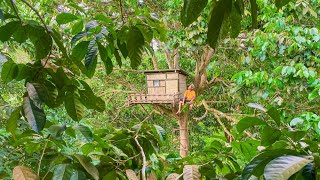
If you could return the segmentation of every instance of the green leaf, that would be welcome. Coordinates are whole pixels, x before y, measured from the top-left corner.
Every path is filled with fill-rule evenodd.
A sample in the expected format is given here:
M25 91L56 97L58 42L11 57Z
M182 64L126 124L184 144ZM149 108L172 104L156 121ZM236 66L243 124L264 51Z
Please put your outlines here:
M239 133L243 132L246 129L252 127L256 125L265 125L266 123L262 120L258 118L254 117L246 117L242 119L241 119L236 126L237 129Z
M278 9L282 8L284 6L290 2L292 0L275 0L275 4Z
M181 13L181 20L182 24L186 27L190 25L190 24L196 20L202 11L206 6L208 2L208 0L184 0L184 4Z
M88 51L88 46L90 42L88 41L83 41L79 43L72 49L72 53L71 57L76 61L81 61L83 58L84 60L84 58Z
M140 31L143 35L145 40L146 40L147 43L150 43L152 41L153 37L153 33L152 29L148 26L143 24L141 25L139 24L135 26L140 30Z
M117 43L117 44L123 57L126 58L128 55L128 51L126 43L123 42L123 44L118 38ZM119 66L121 66L120 63Z
M105 103L100 97L96 97L93 92L89 85L84 81L80 81L83 86L86 89L84 90L79 90L80 98L81 101L83 105L84 105L89 109L94 109L100 112L103 112L105 109Z
M15 32L13 34L14 39L19 43L23 43L24 42L28 39L28 34L27 36L28 30L28 25L21 25L20 23L18 27L17 25L17 28Z
M72 27L72 34L78 34L78 33L82 32L84 25L83 26L83 22L81 19L79 22L75 23Z
M160 126L156 125L154 125L155 129L156 129L157 133L159 136L161 141L167 140L166 139L166 133L164 129Z
M0 9L0 20L5 21L4 14L2 9Z
M99 43L98 42L98 47L100 55L100 57L104 64L105 65L106 73L109 74L112 72L113 68L113 64L111 60L108 55L108 53L105 47Z
M281 122L280 117L280 113L276 108L272 107L273 108L268 109L267 114L275 121L278 126L280 125L280 120Z
M76 42L82 38L88 35L89 34L91 33L89 32L81 32L77 34L71 39L71 47L73 47Z
M53 32L51 34L52 37L55 42L59 48L59 49L62 53L65 58L69 59L69 57L66 49L63 43L63 39L59 32L57 30L53 29Z
M74 170L71 165L67 164L59 164L54 170L53 174L53 178L51 179L60 180L70 180L73 174Z
M22 107L21 106L17 108L11 113L11 114L6 124L6 131L11 133L13 136L14 138L15 136L15 131L17 128L17 121L20 119L21 115L21 111Z
M266 180L278 180L289 179L290 176L301 170L304 166L313 161L310 157L289 156L281 156L269 162L266 166L264 172L264 176Z
M222 0L224 1L220 1L216 2L212 11L208 27L207 38L208 43L212 48L216 48L219 40L220 34L222 33L222 29L223 23L228 17L232 6L232 1L230 0Z
M102 180L117 180L118 178L117 179L117 175L116 171L112 171L110 172L106 175L104 176Z
M85 61L86 73L87 77L92 78L95 72L96 67L97 63L97 55L98 49L95 45L96 41L94 40L93 40L89 43L88 50L88 51L85 57Z
M3 26L0 27L0 41L4 42L9 40L10 38L20 25L20 22L18 21L12 21L8 23Z
M138 28L134 26L132 26L129 31L127 39L127 41L128 55L130 59L130 64L132 68L136 68L140 65L141 61L143 48L144 44L144 38L142 34Z
M122 65L122 61L120 56L117 49L116 51L115 49L114 54L114 55L119 66L121 67Z
M52 136L56 138L61 136L62 134L66 129L66 125L53 125L48 128L48 129L51 135Z
M47 99L49 95L47 88L43 85L39 83L29 83L29 81L26 85L27 91L30 98L38 108L40 108L42 107L42 103L48 101Z
M46 121L46 116L43 109L36 106L32 100L28 97L24 97L23 100L23 110L25 118L27 119L32 129L33 130L38 133L44 128Z
M84 172L80 171L75 171L72 176L70 180L87 180L87 178Z
M79 139L82 138L84 138L86 141L91 142L93 139L93 135L90 129L86 126L80 125L75 125L77 126L73 126L74 131L75 129L76 134Z
M9 61L6 61L3 65L1 73L1 77L2 81L6 83L11 81L16 78L18 74L18 69L19 71L17 64L16 64L11 60L7 60Z
M279 140L280 136L282 135L281 131L280 131L269 126L266 126L263 130L262 132L261 143L262 146L269 146L271 145L278 140Z
M280 156L287 155L298 155L298 152L288 149L278 149L274 150L270 150L263 152L252 159L250 163L245 167L241 175L242 179L246 180L250 178L250 176L255 175L253 176L259 177L263 174L265 166L273 159Z
M73 21L78 19L79 18L75 15L68 13L63 12L63 13L57 15L56 18L57 23L61 25L61 24L65 24Z
M84 168L95 180L99 180L99 173L96 167L91 163L89 159L84 156L80 155L76 155L78 154L74 155L78 160L80 163Z
M71 91L67 91L65 98L65 102L64 100L66 110L68 114L73 120L78 121L82 119L84 115L85 111L83 105L81 104L79 95L76 93Z
M292 140L296 142L303 138L306 134L306 131L302 131L298 130L297 131L293 130L291 131L287 131L286 133Z

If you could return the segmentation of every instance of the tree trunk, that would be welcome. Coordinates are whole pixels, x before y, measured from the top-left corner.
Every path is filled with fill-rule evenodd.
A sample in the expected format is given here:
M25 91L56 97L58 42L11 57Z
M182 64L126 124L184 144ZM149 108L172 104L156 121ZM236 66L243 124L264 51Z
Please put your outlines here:
M186 113L181 113L179 121L180 137L180 156L182 157L186 157L188 154L189 141L188 132L188 122L189 114L188 112Z

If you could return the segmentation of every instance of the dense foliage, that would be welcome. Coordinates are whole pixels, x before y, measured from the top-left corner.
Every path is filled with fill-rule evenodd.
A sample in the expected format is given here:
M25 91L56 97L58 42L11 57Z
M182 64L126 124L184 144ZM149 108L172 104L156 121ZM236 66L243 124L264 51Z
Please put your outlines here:
M60 1L45 0L29 2L25 0L6 0L0 2L0 140L0 179L7 179L126 179L238 179L316 179L320 173L320 159L318 142L320 135L320 28L320 0L294 2L278 0L221 1L191 0L155 1L151 0L131 1ZM170 106L162 105L139 105L131 107L126 106L126 93L143 91L145 86L142 70L181 67L191 73L188 82L195 82L197 93L196 105L190 113L189 124L190 144L188 157L181 158L177 152L179 145L177 116Z

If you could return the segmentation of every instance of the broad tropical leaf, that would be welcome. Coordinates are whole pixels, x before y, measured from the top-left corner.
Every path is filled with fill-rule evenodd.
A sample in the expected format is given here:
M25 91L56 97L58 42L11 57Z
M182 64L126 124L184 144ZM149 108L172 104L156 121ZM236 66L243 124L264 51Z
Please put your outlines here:
M83 26L83 21L81 20L79 21L73 25L72 30L72 34L76 34L82 32L84 25Z
M278 126L280 125L280 113L276 108L272 107L273 108L268 109L267 114L275 121Z
M23 107L24 115L28 121L31 127L34 131L38 133L44 128L46 121L46 117L45 113L43 109L36 106L32 100L28 97L24 97L23 100Z
M16 166L13 170L13 179L16 180L35 180L39 179L32 169L28 168L30 167L20 166Z
M77 121L81 120L84 115L85 111L83 105L81 104L79 95L75 92L69 91L67 91L65 98L64 104L65 102L65 107L69 116L74 120Z
M282 8L284 6L290 2L292 0L275 0L275 4L278 9Z
M202 11L206 6L208 2L208 0L184 0L184 3L183 8L181 12L181 20L182 24L186 27L190 25L190 24L196 20Z
M4 18L4 14L2 9L0 9L0 20L2 21L6 20Z
M86 126L80 125L75 125L77 126L73 126L74 131L75 129L76 134L79 139L82 138L84 138L86 141L91 142L93 139L93 135L90 129Z
M71 39L71 46L73 47L76 42L82 38L88 35L89 34L91 33L89 32L81 32L77 34Z
M199 167L196 165L185 165L183 169L183 179L186 180L200 180L201 175L199 171Z
M17 64L16 64L11 60L7 60L9 61L6 61L3 65L1 73L1 77L2 81L6 83L7 82L9 82L16 78L18 75L19 70Z
M246 117L242 119L241 119L236 126L237 129L239 133L243 132L246 129L252 127L256 125L262 125L267 123L262 120L258 118L254 117Z
M95 46L96 42L95 40L91 40L88 47L88 51L85 57L85 61L86 73L87 77L91 78L94 75L97 63L97 57L98 47Z
M56 19L57 23L61 25L61 24L65 24L73 21L78 19L78 17L72 14L63 12L63 13L57 15Z
M164 129L160 126L156 125L154 125L155 129L156 129L157 133L159 136L161 141L164 141L166 138L166 133Z
M106 73L109 74L112 72L113 68L113 64L111 60L108 55L108 53L105 47L99 43L98 42L98 47L100 55L100 57L104 64L105 65Z
M181 175L175 173L171 173L166 179L167 180L177 180L175 179Z
M9 40L10 38L20 25L20 22L18 21L12 21L8 23L3 26L0 27L0 41L4 42Z
M21 106L17 108L11 113L11 114L6 124L6 130L12 134L14 137L15 135L15 131L17 128L17 121L20 119L21 115L21 108L22 110Z
M129 169L126 169L125 172L126 172L126 176L127 176L129 180L138 180L138 178L136 174L133 170Z
M59 164L55 169L53 173L53 175L52 179L57 180L70 180L74 172L74 170L71 165L67 164Z
M269 162L266 166L264 172L264 177L268 180L280 180L289 179L290 176L301 170L304 166L313 161L314 160L309 157L289 156L281 156Z
M211 16L208 27L207 39L208 43L212 48L216 48L217 45L221 34L224 21L229 17L230 11L232 7L232 1L230 0L225 0L221 1L215 2L214 7L212 10Z
M280 136L282 135L281 131L273 128L269 126L266 126L263 130L262 132L261 143L262 146L269 146L271 145L278 140L279 140Z
M82 171L78 171L76 170L73 174L70 180L86 180L89 178L87 178L85 173Z
M271 150L263 152L252 159L250 163L245 167L242 173L242 179L246 180L250 178L253 175L257 177L259 177L263 174L265 166L273 159L280 156L287 155L298 155L299 153L293 150L287 149L278 149L274 150Z
M99 172L98 170L91 162L87 157L80 155L74 155L76 158L84 168L95 180L99 180Z
M138 28L134 26L132 26L129 31L127 35L127 43L128 55L130 59L130 64L132 68L136 68L140 65L141 61L143 48L144 44L144 38L142 34Z
M51 136L56 137L60 137L62 133L66 130L66 125L53 125L48 128L48 129L51 135Z

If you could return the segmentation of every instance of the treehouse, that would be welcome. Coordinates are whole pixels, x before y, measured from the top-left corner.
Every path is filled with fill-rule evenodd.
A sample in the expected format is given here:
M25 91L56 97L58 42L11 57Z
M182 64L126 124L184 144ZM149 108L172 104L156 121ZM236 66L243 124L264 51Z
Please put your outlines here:
M187 87L186 80L188 73L181 69L169 69L165 70L153 70L143 71L146 76L147 93L133 93L129 94L128 99L128 105L139 104L170 104L174 105L179 102L179 100L182 96Z

